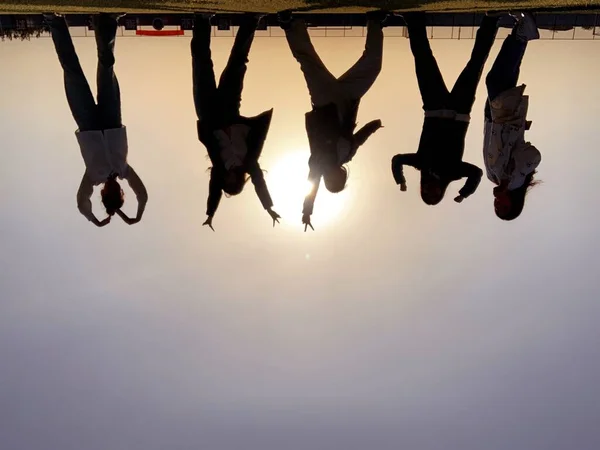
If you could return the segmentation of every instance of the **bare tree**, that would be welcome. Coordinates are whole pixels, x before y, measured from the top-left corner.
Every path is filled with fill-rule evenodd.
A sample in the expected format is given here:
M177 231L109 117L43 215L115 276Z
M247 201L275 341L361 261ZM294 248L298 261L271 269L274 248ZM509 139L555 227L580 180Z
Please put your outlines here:
M38 38L45 32L47 32L50 30L44 25L36 27L30 27L22 29L8 28L0 28L0 38L3 42L6 39L11 40L16 39L25 40L29 40L33 37Z

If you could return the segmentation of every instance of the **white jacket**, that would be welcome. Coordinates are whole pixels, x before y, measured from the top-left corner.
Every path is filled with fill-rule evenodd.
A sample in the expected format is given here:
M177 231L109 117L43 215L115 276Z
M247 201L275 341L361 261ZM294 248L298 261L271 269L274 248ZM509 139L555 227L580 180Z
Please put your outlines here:
M485 119L483 154L488 179L499 186L502 180L509 180L508 189L512 190L523 186L526 177L536 169L541 161L541 154L530 142L526 142L524 137L525 131L530 128L531 122L526 120L529 96L524 95L525 85L521 85L503 92L493 100L489 100L491 109L492 121Z
M138 217L144 211L148 196L145 186L133 169L127 164L128 145L127 136L125 127L113 129L86 131L82 132L76 131L76 135L85 164L86 169L81 181L77 196L78 209L88 220L92 221L96 219L92 210L91 197L95 186L106 182L110 175L114 173L121 179L126 179L134 192L138 201Z
M76 131L76 136L86 168L86 172L90 180L96 185L103 183L107 180L112 173L116 173L120 178L127 178L128 163L127 165L128 143L126 129L124 126L120 128L102 130L84 131L85 132Z

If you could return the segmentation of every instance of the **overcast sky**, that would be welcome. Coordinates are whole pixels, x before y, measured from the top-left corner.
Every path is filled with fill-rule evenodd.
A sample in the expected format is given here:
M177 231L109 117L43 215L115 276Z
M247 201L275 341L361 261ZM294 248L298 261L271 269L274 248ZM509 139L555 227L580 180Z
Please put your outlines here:
M600 448L600 371L599 200L597 191L600 135L599 42L535 42L530 45L520 79L529 86L531 130L527 135L544 156L538 175L545 182L530 193L523 215L512 224L497 220L492 209L492 184L484 178L476 194L459 205L451 200L462 184L452 183L442 204L432 208L420 201L418 172L407 168L408 192L401 193L392 179L389 160L395 153L416 151L422 123L422 110L407 39L387 39L382 76L361 103L359 125L380 117L385 126L360 151L350 165L349 189L337 197L320 190L314 214L315 233L303 233L300 220L308 147L303 118L310 105L301 71L282 38L256 39L251 55L241 112L251 116L274 106L275 114L261 161L283 224L274 229L250 186L240 197L223 200L214 221L216 234L202 226L208 189L207 153L197 139L192 97L189 38L121 38L117 43L117 72L122 88L123 118L129 133L129 161L147 185L150 200L142 223L130 227L117 220L101 230L91 225L77 212L75 195L85 168L73 133L76 127L65 100L60 69L50 39L0 43L0 193L0 447L4 450L197 450L407 449L412 450L595 450ZM319 38L314 43L333 73L342 74L362 53L363 38ZM467 61L473 40L439 40L431 44L450 85ZM482 166L484 86L482 82L468 135L465 160ZM75 40L85 72L94 80L95 60L94 39ZM224 65L233 39L220 37L212 43L218 74ZM135 211L132 192L127 191L126 210ZM97 193L93 203L102 217Z

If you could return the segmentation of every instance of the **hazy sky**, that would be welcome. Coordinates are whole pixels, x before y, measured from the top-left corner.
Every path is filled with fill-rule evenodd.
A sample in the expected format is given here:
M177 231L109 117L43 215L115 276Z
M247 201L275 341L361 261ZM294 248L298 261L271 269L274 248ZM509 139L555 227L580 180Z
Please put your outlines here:
M274 230L250 185L240 197L223 200L214 221L216 234L203 226L208 184L206 150L197 140L192 96L189 38L121 38L117 44L117 72L122 88L123 116L129 135L129 161L146 183L150 198L143 222L130 227L116 219L102 230L91 225L77 212L75 196L84 167L73 131L76 127L65 100L60 69L50 39L0 43L0 190L3 199L0 222L0 446L4 450L205 450L405 449L410 450L595 450L600 448L600 370L599 201L597 191L600 131L599 42L532 42L520 78L528 87L532 128L526 136L544 155L538 176L545 182L531 191L522 217L510 224L496 219L492 205L492 184L484 178L476 194L459 205L451 200L462 184L453 182L442 205L430 207L420 201L418 172L407 168L408 192L401 193L392 179L389 160L395 153L416 151L422 123L422 110L407 40L397 38L386 41L382 75L361 104L359 124L379 117L385 125L352 160L348 190L338 197L320 191L314 212L315 233L303 233L300 220L308 147L303 121L310 102L300 69L282 38L255 39L241 111L249 116L274 106L275 114L261 161L283 223ZM314 43L333 73L340 74L362 53L363 38L320 38ZM473 40L439 41L431 44L450 85L467 61ZM482 166L484 86L482 82L468 135L465 160ZM94 39L75 40L85 71L94 80ZM213 56L219 74L228 55L232 38L214 39ZM95 194L95 210L103 217Z

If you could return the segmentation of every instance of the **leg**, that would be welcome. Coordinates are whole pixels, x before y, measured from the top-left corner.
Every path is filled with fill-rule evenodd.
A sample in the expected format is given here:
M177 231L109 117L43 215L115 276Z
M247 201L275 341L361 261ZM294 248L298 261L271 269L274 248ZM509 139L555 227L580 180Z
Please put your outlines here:
M488 91L488 98L493 99L503 92L516 86L519 78L520 68L527 46L527 42L519 40L512 34L506 38L498 55L489 73L486 78L486 83Z
M93 19L98 56L97 79L97 100L100 119L103 129L117 128L122 127L120 89L114 70L115 59L114 55L114 51L117 27L117 21L116 17L106 14L99 14Z
M54 16L49 22L50 28L55 49L64 73L64 82L67 100L74 118L80 131L86 131L98 129L97 108L92 92L83 72L72 41L66 21L63 17Z
M311 98L311 100L314 106L323 106L332 102L337 97L336 94L339 89L336 78L330 73L316 52L312 44L305 24L302 20L294 19L285 31L287 40L294 57L299 62L305 78Z
M344 92L353 100L357 100L364 96L374 83L381 71L383 51L383 32L380 20L369 20L365 48L363 54L357 62L345 73L338 79Z
M476 91L486 62L496 37L499 17L484 16L476 37L473 50L470 59L457 80L450 95L450 104L451 108L462 114L469 114L475 101Z
M246 15L243 22L238 31L226 66L220 78L218 89L218 94L224 113L229 117L235 117L239 116L244 79L247 69L248 57L254 37L259 18L253 15Z
M217 90L213 64L211 57L210 43L211 27L209 18L201 15L196 15L193 32L193 37L191 43L193 88L193 94L195 107L198 120L201 120L213 113L217 104L216 99Z
M424 13L406 14L405 18L408 28L410 45L415 61L416 73L424 110L433 110L445 108L449 94L436 60L432 52L427 35L425 17Z

